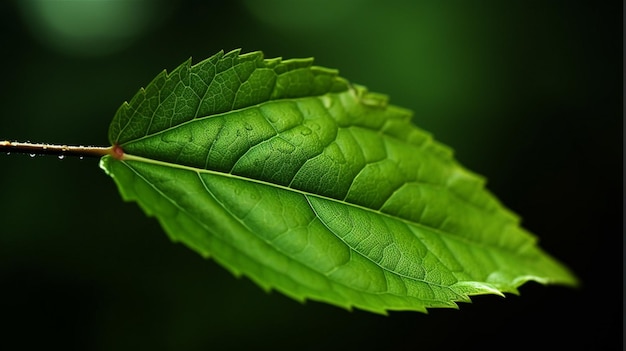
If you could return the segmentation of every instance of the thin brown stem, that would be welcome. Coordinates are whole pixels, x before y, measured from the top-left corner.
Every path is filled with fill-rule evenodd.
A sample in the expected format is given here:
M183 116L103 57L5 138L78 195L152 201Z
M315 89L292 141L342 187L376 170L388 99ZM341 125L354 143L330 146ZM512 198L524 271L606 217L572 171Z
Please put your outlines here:
M9 153L17 153L33 155L55 155L61 157L69 156L80 157L101 157L107 155L114 155L115 146L108 147L76 146L60 145L20 142L0 141L0 152Z

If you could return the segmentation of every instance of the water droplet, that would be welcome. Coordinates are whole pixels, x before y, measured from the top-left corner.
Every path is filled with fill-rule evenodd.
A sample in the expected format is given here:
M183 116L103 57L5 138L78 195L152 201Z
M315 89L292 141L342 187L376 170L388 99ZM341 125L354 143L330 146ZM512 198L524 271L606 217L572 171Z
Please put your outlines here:
M275 138L273 139L272 140L272 147L276 150L282 153L288 154L292 153L295 149L295 146L285 140L281 138Z
M79 159L82 160L84 159L84 156L79 156Z
M278 121L278 117L273 113L266 113L268 114L264 114L264 116L270 123L274 123Z
M37 155L33 153L32 153L28 155L32 158L33 158Z
M11 153L10 152L6 152L6 155L10 155Z
M60 160L64 159L65 155L58 155L58 157Z

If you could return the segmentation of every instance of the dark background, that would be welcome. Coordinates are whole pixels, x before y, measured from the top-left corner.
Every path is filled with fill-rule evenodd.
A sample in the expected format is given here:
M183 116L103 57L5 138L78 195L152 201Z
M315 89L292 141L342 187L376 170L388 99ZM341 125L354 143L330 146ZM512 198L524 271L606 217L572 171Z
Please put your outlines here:
M622 221L622 5L616 1L370 1L366 0L284 1L48 1L1 1L0 6L0 41L2 65L0 104L0 139L106 146L108 125L119 105L164 68L172 69L192 55L195 62L223 49L263 50L267 57L316 57L317 64L340 69L343 77L390 95L392 103L415 110L414 122L456 150L457 158L467 167L489 178L489 188L509 207L524 217L524 226L538 235L543 248L572 268L583 281L579 290L529 283L521 288L521 296L481 296L455 310L436 309L427 314L393 311L388 317L357 311L350 312L317 302L297 303L275 292L265 293L246 278L236 279L212 261L207 261L182 245L172 244L153 218L147 218L134 203L122 202L113 182L98 167L98 161L0 154L0 324L0 348L8 344L24 349L61 347L66 350L343 349L433 349L437 348L500 349L510 347L534 349L607 350L620 348Z

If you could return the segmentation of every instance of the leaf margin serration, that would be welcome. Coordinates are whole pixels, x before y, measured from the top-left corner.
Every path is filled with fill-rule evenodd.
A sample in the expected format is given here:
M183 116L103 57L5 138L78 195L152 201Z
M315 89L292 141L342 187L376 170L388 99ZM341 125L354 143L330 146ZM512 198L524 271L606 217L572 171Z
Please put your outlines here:
M386 96L369 92L363 87L353 84L346 83L345 88L357 96L360 102L366 105L371 105L377 108L397 108L391 105L388 105ZM466 284L469 291L468 294L458 300L460 302L468 302L470 295L486 293L498 293L500 290L488 284L476 282ZM433 152L444 159L453 161L452 153L451 149L436 142L429 137L428 144L433 146ZM292 62L295 64L305 64L312 68L312 59L294 59L283 61L279 59L271 59L267 60L269 66L281 64L279 62ZM158 80L168 76L166 71L162 71L144 90L143 87L131 102L125 105L130 106L138 95L143 94L156 84ZM400 128L389 130L389 132L411 143L411 138L404 133L407 131ZM468 176L480 183L480 187L484 187L484 178L467 171ZM136 200L144 210L149 214L149 210L139 200L127 195L122 192L122 196L127 200ZM117 162L117 160L103 158L101 166L109 174L107 162ZM508 292L517 293L516 287L524 283L526 280L519 281L514 284L511 288L503 292ZM187 61L171 72L175 72L186 65L191 69L201 63L191 66L191 59ZM512 217L519 223L519 217L509 211ZM386 309L378 310L373 308L372 312L384 313ZM252 277L250 277L263 287L262 282ZM235 270L227 264L221 263L232 271ZM291 292L282 291L282 292L295 298ZM405 122L410 125L410 115ZM357 307L370 310L365 306L357 306ZM342 307L351 308L350 303ZM329 70L327 71L336 74L336 70ZM456 307L456 303L452 302L453 306L447 307ZM301 296L298 300L306 298ZM323 68L315 68L322 70L326 70ZM121 109L125 106L124 104L119 108ZM419 309L420 311L425 312L425 310ZM335 300L334 304L339 304ZM201 62L212 59L210 58ZM236 50L237 54L240 52Z

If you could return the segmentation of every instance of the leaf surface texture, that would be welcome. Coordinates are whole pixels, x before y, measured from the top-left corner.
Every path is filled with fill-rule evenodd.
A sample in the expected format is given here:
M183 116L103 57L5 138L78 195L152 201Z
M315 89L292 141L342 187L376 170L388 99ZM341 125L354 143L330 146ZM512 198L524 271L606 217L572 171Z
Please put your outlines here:
M239 51L221 52L193 66L189 60L169 73L163 71L130 101L120 107L109 128L109 141L125 150L121 160L105 155L100 165L115 180L124 199L138 202L146 213L157 218L171 238L216 261L237 275L244 274L266 289L276 289L297 300L312 299L350 308L355 307L381 314L390 309L424 311L431 307L451 307L475 294L513 292L526 281L575 285L575 276L536 245L536 238L519 226L519 218L500 204L484 187L484 179L463 168L453 159L451 150L433 140L429 134L411 124L411 111L388 104L387 98L341 78L335 70L314 66L312 59L264 59L260 51L242 55Z

